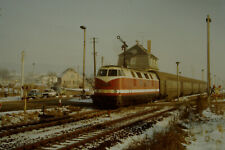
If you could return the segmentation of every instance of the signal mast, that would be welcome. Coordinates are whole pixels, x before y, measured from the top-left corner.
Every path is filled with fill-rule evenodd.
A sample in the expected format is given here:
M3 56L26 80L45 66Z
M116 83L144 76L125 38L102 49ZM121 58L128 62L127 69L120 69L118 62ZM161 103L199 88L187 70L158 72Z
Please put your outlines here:
M118 38L123 44L121 47L124 52L124 58L123 67L127 67L125 60L125 53L126 49L128 46L124 40L119 36L117 36L117 40Z

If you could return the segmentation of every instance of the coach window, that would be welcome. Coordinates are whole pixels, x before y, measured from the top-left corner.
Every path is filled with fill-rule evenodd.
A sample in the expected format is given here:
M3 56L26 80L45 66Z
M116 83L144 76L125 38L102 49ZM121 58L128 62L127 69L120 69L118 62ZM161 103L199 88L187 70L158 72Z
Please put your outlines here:
M98 72L98 76L106 76L107 74L107 69L100 69Z
M117 76L117 70L113 69L110 69L108 73L108 76Z
M135 78L135 75L133 71L131 71L132 76Z
M136 73L139 78L143 78L142 77L140 72L136 72Z
M149 74L151 78L152 80L153 78L151 74Z
M146 78L147 79L149 79L149 77L145 72L144 75Z

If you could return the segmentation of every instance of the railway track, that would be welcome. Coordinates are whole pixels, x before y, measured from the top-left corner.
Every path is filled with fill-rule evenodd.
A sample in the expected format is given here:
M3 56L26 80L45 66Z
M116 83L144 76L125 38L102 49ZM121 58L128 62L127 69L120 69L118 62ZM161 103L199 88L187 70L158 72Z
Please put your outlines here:
M7 136L24 132L28 131L37 130L43 128L55 126L78 121L86 119L88 119L103 115L108 113L108 111L98 110L94 110L92 111L91 111L80 113L73 115L69 115L61 117L49 119L41 120L37 122L28 123L24 124L21 124L9 126L5 126L0 128L0 138Z
M84 126L71 132L59 135L51 138L40 140L36 142L19 147L15 148L18 150L31 149L46 149L51 148L64 150L65 149L70 149L78 147L91 142L98 139L123 129L136 123L145 120L154 118L162 115L163 114L176 109L175 107L169 107L171 108L165 109L159 108L149 109L122 117L113 120L107 121L100 123L97 124Z
M42 120L35 122L21 124L8 126L4 126L0 128L0 138L11 135L28 131L37 130L43 128L55 126L78 121L85 119L88 119L100 116L109 113L107 110L92 110L94 111L90 111L77 114L73 115L68 115L61 117L48 119ZM142 104L135 106L138 107L154 106L158 107L171 106L182 104L182 102L172 102L174 103L169 102L161 101L163 102L155 103ZM189 98L191 100L196 99L197 96L193 96ZM111 112L121 111L118 109L116 110L111 110ZM128 107L127 109L132 109L132 105L131 108Z

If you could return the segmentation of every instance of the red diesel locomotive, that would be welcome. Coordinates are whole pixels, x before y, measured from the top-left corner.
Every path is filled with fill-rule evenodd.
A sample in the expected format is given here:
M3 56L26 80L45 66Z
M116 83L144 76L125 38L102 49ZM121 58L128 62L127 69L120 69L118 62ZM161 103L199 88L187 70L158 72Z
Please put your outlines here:
M117 66L103 66L105 67L101 67L95 79L95 91L93 97L92 95L93 102L95 105L105 107L109 106L110 107L118 107L122 106L138 104L139 103L143 103L151 101L159 96L159 78L156 73L152 72L148 72L131 69L121 67Z

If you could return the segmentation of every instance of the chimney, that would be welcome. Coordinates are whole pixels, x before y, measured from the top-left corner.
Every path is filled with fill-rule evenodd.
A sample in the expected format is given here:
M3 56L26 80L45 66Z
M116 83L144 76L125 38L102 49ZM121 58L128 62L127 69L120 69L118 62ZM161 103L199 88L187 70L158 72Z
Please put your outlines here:
M136 44L139 45L139 41L137 40L136 39Z
M147 44L148 53L151 53L151 40L149 40L148 39Z

